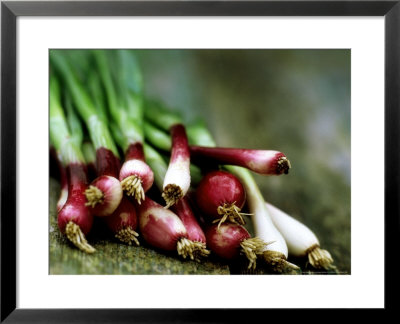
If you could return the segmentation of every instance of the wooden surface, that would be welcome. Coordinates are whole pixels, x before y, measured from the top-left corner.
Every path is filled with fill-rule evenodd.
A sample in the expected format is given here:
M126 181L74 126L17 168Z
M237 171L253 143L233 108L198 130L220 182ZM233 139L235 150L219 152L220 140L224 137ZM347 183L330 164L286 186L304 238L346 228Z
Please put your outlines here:
M60 190L60 186L57 180L51 177L49 184L50 219L49 229L50 235L50 266L49 273L53 275L61 274L66 275L142 275L146 274L181 275L235 275L242 274L249 275L274 273L262 260L258 261L256 270L247 270L247 260L243 258L227 262L212 255L201 262L181 259L176 253L159 251L149 246L140 238L141 246L130 246L122 244L115 240L100 219L96 218L91 232L87 237L88 241L97 251L93 254L87 254L75 248L58 229L57 222L56 204ZM329 274L337 273L337 270L328 271L317 271L308 266L305 259L289 260L302 267L297 271L288 271L282 274ZM245 222L250 223L249 218Z

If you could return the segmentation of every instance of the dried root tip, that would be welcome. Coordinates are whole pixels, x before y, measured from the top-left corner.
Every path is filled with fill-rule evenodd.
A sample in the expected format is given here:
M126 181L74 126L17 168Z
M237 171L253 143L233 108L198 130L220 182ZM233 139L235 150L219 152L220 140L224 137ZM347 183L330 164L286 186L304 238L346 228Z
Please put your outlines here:
M103 203L104 201L104 195L102 191L95 186L91 185L85 190L85 194L87 201L85 205L93 208L99 203Z
M252 269L255 270L257 257L258 255L263 254L265 248L269 243L264 242L263 240L257 237L253 237L255 238L251 238L244 240L240 243L241 247L241 253L245 254L245 255L249 261L248 269Z
M284 173L287 174L289 173L289 170L291 167L290 161L286 158L288 157L282 156L284 157L280 157L277 162L277 173L280 174Z
M301 269L298 266L287 261L285 255L279 252L267 250L263 252L263 256L265 261L274 271L279 272L285 272L289 270L297 270Z
M115 235L116 238L120 240L120 241L129 245L132 245L134 242L138 247L140 244L137 238L139 235L138 233L134 231L131 227L127 227L118 231Z
M131 175L122 180L121 183L122 188L126 193L129 197L130 196L134 197L136 201L140 204L142 200L146 199L145 198L145 193L143 188L141 179L135 175Z
M182 189L178 186L174 184L168 184L164 189L162 195L163 199L165 200L166 204L165 208L169 208L170 207L176 203L184 196L183 193Z
M71 221L66 225L65 232L65 233L68 239L78 248L84 252L89 253L94 253L95 249L90 245L88 243L86 239L79 226Z
M196 241L192 241L186 238L181 238L177 243L177 253L185 259L188 257L192 260L194 260L200 262L202 257L207 257L210 253L210 251L206 249L206 244L201 242Z
M336 267L332 265L333 261L333 259L328 251L326 250L321 249L318 245L314 245L307 251L309 263L315 268L318 269L324 269L326 270L335 269Z
M218 214L222 216L222 217L213 221L213 223L219 222L218 226L218 230L219 232L220 225L226 221L228 220L229 222L234 223L241 225L242 225L246 224L243 218L244 215L250 215L252 214L240 213L241 209L236 206L234 201L234 203L232 204L228 204L226 203L225 202L223 206L219 206L217 210Z

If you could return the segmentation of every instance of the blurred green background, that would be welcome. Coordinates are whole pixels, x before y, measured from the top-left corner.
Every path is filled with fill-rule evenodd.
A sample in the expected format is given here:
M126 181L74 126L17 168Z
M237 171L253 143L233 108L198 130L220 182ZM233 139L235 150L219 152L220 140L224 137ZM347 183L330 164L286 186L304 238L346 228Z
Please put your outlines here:
M180 111L188 123L200 117L206 121L219 146L279 150L286 154L293 166L288 175L266 177L254 175L266 200L293 216L312 229L319 239L322 247L332 254L339 273L351 273L350 196L350 110L351 50L336 50L136 50L144 78L146 95L163 100L172 109ZM59 252L59 242L52 245L50 255L51 273L92 273L92 267L85 267L91 256L68 257L68 252ZM103 273L144 273L153 269L143 270L141 264L135 271L122 253L119 265L101 265L101 269L110 267ZM212 263L199 270L193 262L193 268L184 273L229 273L224 265L214 267ZM155 265L160 273L181 273L171 271L162 263ZM115 244L109 253L124 249ZM79 263L71 268L65 267L70 261ZM52 235L61 240L55 229ZM129 267L124 271L117 270L124 266ZM167 257L167 262L176 262L171 258ZM73 250L72 255L81 253Z

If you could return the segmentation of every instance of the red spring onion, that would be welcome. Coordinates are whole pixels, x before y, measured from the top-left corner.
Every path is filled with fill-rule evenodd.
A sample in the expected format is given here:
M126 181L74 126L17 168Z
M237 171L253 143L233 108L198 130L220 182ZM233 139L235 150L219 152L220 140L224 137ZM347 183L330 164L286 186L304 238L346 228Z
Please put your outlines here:
M139 245L138 237L138 233L136 232L137 226L137 215L134 206L126 196L123 196L121 201L116 210L112 214L108 216L103 218L105 222L108 227L114 234L117 239L124 243L130 245L134 244ZM97 175L95 166L96 160L96 153L91 143L86 141L82 146L83 151L89 170L89 166L93 167L92 171L95 179ZM116 168L118 168L119 163L118 161Z
M204 232L200 226L191 208L190 204L186 196L180 200L171 208L174 213L179 217L185 227L187 231L187 239L190 240L191 244L193 248L189 250L182 251L186 254L182 255L185 259L188 255L192 259L200 262L202 257L207 257L210 253L210 251L206 249L206 238Z
M191 249L189 250L183 251L182 255L185 259L188 255L192 259L198 261L203 257L209 256L209 252L206 248L206 241L204 233L197 220L191 208L191 206L186 195L171 208L174 213L180 218L187 231L187 237L190 242ZM167 164L159 153L149 145L145 144L144 146L144 150L146 154L147 160L154 173L155 183L159 190L162 191L164 179L167 169Z
M110 216L104 217L104 221L105 221L108 227L114 234L117 239L124 243L130 245L134 244L139 245L139 242L137 238L139 235L136 231L138 225L137 214L134 206L126 196L123 197L117 209Z
M82 145L83 132L81 123L72 106L71 98L68 96L64 96L64 100L63 104L65 108L67 126L69 129L71 137L70 138L76 145L78 147ZM54 150L55 157L57 162L60 176L60 182L61 188L60 195L59 199L57 203L57 211L61 210L61 209L67 200L68 196L68 178L66 169L62 162L62 157L60 153Z
M94 180L86 191L87 205L91 207L93 213L97 216L106 216L111 215L118 206L122 198L122 186L117 178L119 171L119 155L113 139L101 112L96 108L90 95L82 84L82 80L79 80L74 69L75 65L70 62L65 55L68 51L60 50L52 50L50 54L51 67L54 68L66 85L67 94L72 98L72 102L80 116L86 125L92 142L96 151L96 168L99 178Z
M303 257L307 256L309 262L314 268L327 270L336 268L332 265L333 260L329 252L320 248L320 244L318 238L309 228L297 220L273 205L266 203L267 208L269 211L273 222L284 238L287 244L289 254L298 257Z
M66 235L69 240L76 246L83 251L89 253L95 252L95 249L89 245L85 237L89 232L93 223L93 215L87 206L84 192L87 187L87 174L86 165L83 163L70 163L67 168L69 188L68 193L68 199L58 214L58 225L61 232Z
M136 205L139 219L139 225L140 231L145 241L152 246L167 251L171 251L176 250L181 257L185 258L192 254L193 247L193 243L187 238L188 234L184 225L177 215L170 210L165 208L148 197L147 195L141 205Z
M58 225L61 232L77 247L83 251L88 253L92 253L96 250L89 245L85 237L91 229L93 222L93 216L86 204L86 200L84 192L87 188L87 170L82 153L72 137L68 128L64 112L60 100L60 88L57 79L52 75L50 78L50 139L56 150L60 152L61 160L66 168L68 179L68 198L64 205L58 213Z
M210 160L222 164L241 166L257 173L265 175L273 175L288 174L289 170L291 166L289 161L285 155L281 152L272 150L259 150L249 149L227 148L216 147L194 146L190 146L190 153L193 158L200 157L200 158Z
M171 136L163 130L151 124L145 120L143 126L143 128L146 140L152 145L159 150L166 152L170 152L171 148ZM197 186L197 185L201 180L203 176L203 170L196 165L190 162L190 170L191 180L190 178L191 185ZM146 152L146 162L150 158ZM162 176L164 180L165 171ZM152 165L151 167L153 169L155 168ZM167 165L164 166L167 168Z
M119 205L123 195L121 184L117 178L119 167L119 162L113 153L113 152L103 147L96 149L96 169L99 175L96 179L92 181L89 187L85 192L87 202L87 206L90 206L94 215L101 217L109 216L116 210Z
M243 217L244 213L240 213L246 201L246 193L243 186L237 178L229 172L216 170L205 175L198 185L196 191L196 203L200 210L205 214L213 218L213 222L219 222L218 227L227 220L234 223L241 224L245 224Z
M187 192L190 186L190 156L187 138L185 128L182 124L175 124L170 129L172 141L172 145L170 161L164 180L162 196L166 202L166 209L178 202Z
M171 147L170 145L171 155L167 172L164 179L163 190L162 196L166 202L166 208L168 208L185 196L190 186L191 179L190 172L190 154L185 126L184 126L181 118L167 110L158 102L147 100L144 112L145 118L156 126L170 133L171 137ZM157 147L158 147L160 143L152 143ZM157 136L151 136L153 140Z
M264 241L257 237L252 238L246 229L241 225L230 223L225 223L219 226L215 225L209 226L206 230L207 243L212 252L220 257L228 260L237 258L240 254L245 255L249 262L248 268L256 269L256 262L258 255L262 255L267 245Z
M130 144L127 151L125 155L125 161L120 170L119 177L123 189L127 195L134 197L136 201L140 204L145 198L145 194L151 187L154 181L154 177L153 172L149 166L145 162L145 158L143 148L141 142L137 142L134 144Z

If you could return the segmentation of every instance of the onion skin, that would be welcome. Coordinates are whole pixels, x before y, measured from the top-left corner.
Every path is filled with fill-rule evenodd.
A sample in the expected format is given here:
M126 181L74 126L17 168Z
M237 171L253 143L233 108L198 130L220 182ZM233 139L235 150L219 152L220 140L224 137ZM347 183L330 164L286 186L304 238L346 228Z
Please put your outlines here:
M125 161L123 164L119 173L119 180L122 181L126 178L130 176L136 176L140 179L142 187L144 192L147 192L151 187L154 181L154 176L153 172L149 166L145 162L145 158L143 150L143 147L141 143L134 143L129 146L125 155Z
M284 238L288 247L289 254L298 257L303 257L307 255L307 250L311 247L315 245L319 246L319 242L317 238L314 233L310 230L303 224L288 215L276 207L268 203L266 203L268 209L272 220L277 229L278 229Z
M243 207L246 200L246 193L240 181L235 176L228 172L224 171L212 171L203 177L196 190L196 201L197 205L202 212L207 215L214 218L220 218L221 216L218 212L218 208L226 204L233 204L240 209Z
M145 160L145 158L142 144L138 142L130 144L125 154L125 160L130 160L135 159L143 161Z
M136 206L138 214L140 231L145 241L154 247L167 251L172 251L177 249L177 243L180 238L187 238L187 232L185 227L177 215L157 203L146 196L145 200L141 204Z
M206 243L206 238L204 232L200 226L191 208L190 204L186 196L179 201L171 208L174 213L179 217L185 227L187 231L187 238L192 241Z
M105 217L104 219L106 223L110 229L113 233L118 233L122 229L128 227L132 228L133 230L137 230L138 222L136 210L134 206L126 196L124 196L121 201L118 207L111 216Z
M112 151L103 147L101 147L96 150L96 167L97 173L99 176L104 175L112 176L117 178L120 168L120 162L118 158L116 157Z
M68 177L66 168L63 164L61 160L61 156L59 155L54 147L50 147L50 155L51 157L55 162L57 166L58 173L60 184L60 193L58 201L56 207L58 213L62 208L67 200L68 196Z
M194 146L190 146L190 152L192 157L195 158L207 159L220 164L224 164L240 166L248 169L254 172L265 175L280 175L284 173L287 174L291 166L289 161L286 156L282 152L271 150L257 150L249 149L227 148L216 147Z
M64 185L61 181L61 189L59 198L57 202L57 212L59 212L65 204L68 198L68 184L66 181Z
M122 181L126 178L130 176L137 176L141 181L143 189L146 193L150 189L153 183L154 179L153 173L149 166L145 162L138 160L130 160L125 162L122 166L120 171L119 180Z
M170 130L172 141L172 149L170 161L173 163L180 160L185 159L190 159L190 154L187 137L186 133L185 128L182 124L177 124L173 126L172 126Z
M119 180L112 176L104 175L99 177L98 177L91 183L89 188L93 186L99 189L103 196L102 200L93 207L91 207L91 210L94 215L99 217L103 217L111 215L117 208L121 201L123 194L122 188Z
M86 206L86 202L85 191L87 187L87 170L85 165L81 163L71 163L67 168L69 188L68 193L68 198L65 204L58 214L58 226L61 232L65 234L66 225L71 221L80 227L83 234L86 235L90 232L93 222L93 216L88 206Z
M98 176L95 180L92 181L86 193L87 203L91 208L92 213L96 216L101 217L110 216L117 208L122 198L123 193L121 183L117 178L119 173L120 163L118 159L111 150L101 147L96 150L96 168Z
M117 239L124 243L131 245L135 242L135 245L139 245L139 241L137 239L138 233L137 235L136 231L138 224L137 214L134 205L130 201L128 197L124 196L123 197L117 209L109 216L103 218L108 227L114 234Z
M268 209L267 208L264 201L260 195L252 194L248 196L248 203L249 209L252 214L252 221L254 225L255 235L260 238L267 242L272 242L267 246L266 250L273 255L274 259L276 257L277 253L281 255L282 259L286 260L288 256L288 248L286 242L281 234L273 223Z
M163 189L163 197L166 202L166 207L168 208L174 204L185 195L189 189L191 180L190 173L190 155L187 137L185 127L181 124L177 124L172 126L170 130L172 141L171 157L166 174L164 178Z
M241 247L240 243L245 240L250 238L250 234L248 232L243 226L235 224L227 223L223 223L218 229L218 225L213 225L207 228L205 232L206 237L207 241L207 245L211 251L220 257L226 259L233 259L239 257L240 253Z
M68 198L68 189L69 191L68 184L68 176L66 168L63 166L60 160L57 160L59 168L60 176L60 185L61 187L60 194L59 198L57 202L57 211L59 212L62 208L66 202Z

